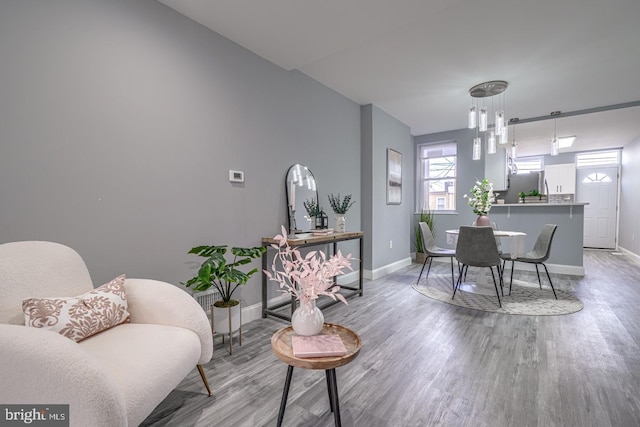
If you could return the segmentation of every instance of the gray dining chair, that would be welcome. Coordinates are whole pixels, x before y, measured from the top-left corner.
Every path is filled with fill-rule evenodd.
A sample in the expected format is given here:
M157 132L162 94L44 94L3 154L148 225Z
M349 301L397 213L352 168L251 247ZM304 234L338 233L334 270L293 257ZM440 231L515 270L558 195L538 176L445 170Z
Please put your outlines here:
M511 292L513 280L514 263L519 262L535 264L536 271L540 289L542 288L538 265L542 265L544 268L552 290L556 299L557 297L552 281L547 268L544 262L549 259L552 241L558 225L552 224L546 224L539 234L532 250L524 254L523 256L512 259L510 253L503 253L499 256L503 259L502 268L504 272L506 261L511 261L511 271L509 291L509 296Z
M486 267L490 268L499 305L501 308L500 294L493 267L496 267L499 280L500 288L504 297L503 288L503 279L500 266L502 261L498 252L497 246L492 227L460 226L456 249L456 258L461 265L460 273L456 284L454 288L452 299L454 299L456 293L469 266L476 267Z
M428 259L429 261L429 265L426 278L428 278L429 273L433 257L450 257L451 261L451 270L452 290L455 286L454 272L453 263L453 259L457 252L453 249L440 248L436 244L433 235L427 223L423 222L419 222L422 238L424 251L427 257L425 259L418 280L418 284Z

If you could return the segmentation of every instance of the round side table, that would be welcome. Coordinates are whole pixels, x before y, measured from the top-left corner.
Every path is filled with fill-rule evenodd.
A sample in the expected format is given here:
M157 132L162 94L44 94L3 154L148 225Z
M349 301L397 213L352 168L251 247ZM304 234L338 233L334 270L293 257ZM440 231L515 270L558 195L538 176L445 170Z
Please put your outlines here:
M310 358L298 358L293 355L292 342L291 336L295 335L291 326L281 329L274 334L271 339L272 348L277 357L288 365L287 373L279 412L277 426L281 427L285 410L294 367L308 369L325 370L326 379L331 411L334 413L334 420L337 427L341 426L337 382L335 368L348 364L357 357L361 348L361 340L357 333L341 325L325 323L320 334L325 335L335 334L339 335L347 350L347 354L343 356L320 357Z

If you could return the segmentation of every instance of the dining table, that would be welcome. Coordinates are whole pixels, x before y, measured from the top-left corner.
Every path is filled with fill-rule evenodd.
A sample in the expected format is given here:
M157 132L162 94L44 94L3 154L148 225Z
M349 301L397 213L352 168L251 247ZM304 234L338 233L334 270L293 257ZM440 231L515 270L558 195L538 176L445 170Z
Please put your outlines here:
M525 251L526 233L517 231L499 230L494 229L493 234L501 243L500 247L508 247L508 252L513 260L524 255ZM469 281L465 281L461 283L458 289L462 291L479 294L488 295L495 295L495 290L492 283L490 287L486 269L481 269L475 282ZM453 245L457 244L457 238L459 234L459 229L446 230L447 240L447 244ZM503 238L506 241L507 245L502 245ZM495 280L499 280L497 276Z

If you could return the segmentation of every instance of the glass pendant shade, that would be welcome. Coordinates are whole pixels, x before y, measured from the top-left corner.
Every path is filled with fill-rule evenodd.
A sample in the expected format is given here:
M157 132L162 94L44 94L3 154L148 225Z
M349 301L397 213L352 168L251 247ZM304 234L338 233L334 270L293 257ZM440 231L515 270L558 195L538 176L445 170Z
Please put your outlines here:
M504 126L504 127L500 135L499 136L498 142L500 145L504 145L508 143L508 126Z
M480 160L481 158L481 140L479 137L475 137L473 141L473 148L472 159L475 160Z
M495 135L493 131L492 130L489 134L487 142L487 153L490 154L495 154L496 152L496 139Z
M501 135L505 127L504 124L504 111L502 110L498 110L495 114L495 134L499 136Z
M512 159L516 159L517 155L517 150L515 142L511 145L511 157Z
M476 108L475 106L471 106L469 110L468 124L468 128L470 129L474 129L477 125L477 118L476 120L477 115Z
M482 133L483 132L487 131L488 125L487 109L486 107L482 107L480 108L479 119L479 129Z
M551 156L555 156L559 154L558 145L558 141L556 137L554 137L551 143L551 148L550 152Z

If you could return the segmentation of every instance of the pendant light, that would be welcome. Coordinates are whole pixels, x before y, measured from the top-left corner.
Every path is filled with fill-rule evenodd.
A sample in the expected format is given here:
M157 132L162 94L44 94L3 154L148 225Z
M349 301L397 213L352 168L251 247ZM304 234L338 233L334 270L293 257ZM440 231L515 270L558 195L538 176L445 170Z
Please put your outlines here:
M476 137L474 138L473 153L473 159L478 161L481 157L481 149L482 141L477 132L486 132L491 128L493 128L487 138L487 153L490 154L496 153L496 143L499 137L500 144L508 144L508 138L506 135L504 104L504 94L501 103L499 95L504 93L508 86L508 82L501 80L493 80L473 86L469 91L472 98L483 98L483 100L471 105L468 111L468 127L471 129L476 128ZM484 99L491 97L491 111L492 117L495 121L492 127L489 122L489 115L490 111ZM498 108L494 110L494 96L498 96Z
M498 142L500 145L504 145L508 144L508 125L505 125L503 129L501 134L499 135Z
M472 150L472 160L476 161L481 159L481 140L478 135L478 130L476 127L476 136L473 141Z
M494 131L490 131L489 134L487 141L487 153L490 154L495 154L496 152L496 139Z
M516 140L515 129L515 125L514 123L513 130L513 138L511 146L511 157L514 161L516 159L517 155Z
M551 141L550 155L553 156L557 156L559 153L558 140L556 130L557 132L557 119L554 119L554 133L553 138Z
M476 107L475 105L471 105L469 110L468 125L468 129L472 129L476 128L477 124L477 119L476 121L477 114Z

